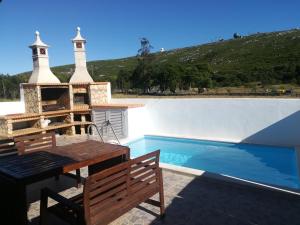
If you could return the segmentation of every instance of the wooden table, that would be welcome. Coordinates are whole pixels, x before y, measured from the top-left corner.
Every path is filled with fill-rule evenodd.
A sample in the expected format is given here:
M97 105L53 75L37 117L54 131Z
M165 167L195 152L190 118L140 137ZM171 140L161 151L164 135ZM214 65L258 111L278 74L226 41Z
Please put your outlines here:
M35 182L43 180L54 176L72 171L86 166L101 165L101 163L110 159L118 159L122 158L125 160L129 159L130 151L128 147L89 140L84 142L63 146L36 152L20 156L17 155L0 158L0 215L1 221L9 221L8 224L13 225L23 225L28 224L27 215L27 207L26 186Z

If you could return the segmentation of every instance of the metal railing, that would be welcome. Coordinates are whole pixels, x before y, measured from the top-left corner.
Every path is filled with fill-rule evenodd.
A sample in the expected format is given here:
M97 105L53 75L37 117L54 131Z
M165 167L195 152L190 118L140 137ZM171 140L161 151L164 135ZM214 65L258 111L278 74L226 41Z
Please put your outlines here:
M104 142L103 136L101 134L97 126L95 126L97 125L93 123L89 125L87 129L88 137L91 133L92 135L91 129L92 127L96 128L96 130L98 134L101 139L102 142Z
M91 127L95 127L97 132L100 137L103 143L104 141L103 135L104 131L104 127L110 127L116 140L119 145L120 143L120 142L111 123L108 119L107 121L104 121L101 126L100 131L99 130L98 126L95 124L94 123L89 125L87 129L88 135L92 134L91 133L90 130L91 132Z

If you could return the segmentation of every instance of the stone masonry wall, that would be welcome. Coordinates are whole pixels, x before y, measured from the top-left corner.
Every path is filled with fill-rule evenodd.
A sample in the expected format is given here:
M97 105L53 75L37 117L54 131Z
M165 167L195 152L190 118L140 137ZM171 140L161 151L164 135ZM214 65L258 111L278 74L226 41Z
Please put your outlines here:
M28 113L41 113L41 102L40 87L38 86L34 86L36 87L24 87L24 94L25 108L25 112Z
M7 121L5 119L1 119L0 122L0 136L6 136L8 131L7 125Z
M97 105L107 103L110 101L110 97L109 89L108 87L109 83L107 84L91 84L90 86L90 90L89 95L90 93L90 99L91 105Z

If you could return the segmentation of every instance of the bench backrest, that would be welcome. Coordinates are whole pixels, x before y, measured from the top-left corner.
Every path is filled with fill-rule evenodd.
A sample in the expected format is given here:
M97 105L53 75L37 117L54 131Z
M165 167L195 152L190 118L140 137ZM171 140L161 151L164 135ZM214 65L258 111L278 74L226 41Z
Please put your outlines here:
M156 151L126 162L120 164L92 175L85 180L84 191L84 201L85 219L87 225L106 224L112 221L136 206L145 201L159 191L159 158L160 150Z
M11 139L6 139L4 140L0 140L0 157L9 155L16 154L16 149L17 151L14 141Z
M56 147L56 144L55 133L52 132L52 133L41 134L25 136L14 138L18 151L18 152L20 155L25 154L31 152L38 151L51 148Z

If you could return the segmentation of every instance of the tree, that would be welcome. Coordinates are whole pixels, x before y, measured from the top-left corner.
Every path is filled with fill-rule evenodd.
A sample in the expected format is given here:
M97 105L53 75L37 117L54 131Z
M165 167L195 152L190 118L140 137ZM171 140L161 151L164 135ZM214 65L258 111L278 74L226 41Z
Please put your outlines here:
M127 71L122 69L122 70L119 71L116 82L117 83L117 87L124 93L124 92L127 93L131 86L130 77L131 79L132 72Z
M0 96L3 96L1 97L6 98L6 88L4 78L5 77L1 76L1 81L2 93L0 93Z
M138 64L134 70L131 77L131 81L133 88L141 89L144 93L148 93L151 88L152 84L152 78L153 70L152 65L151 65L154 58L154 56L150 54L150 52L153 47L147 38L141 38L141 47L138 51L138 55L137 60L138 60Z
M233 36L234 39L238 39L242 37L242 36L237 33L234 33Z
M130 78L131 83L133 88L139 89L143 91L143 93L148 93L152 86L153 69L152 65L143 60L139 60L139 62L138 64L134 70L131 77Z
M159 86L160 91L163 92L167 90L168 89L175 94L179 79L179 69L176 65L172 64L164 64L157 67L155 67L153 77L154 81L153 84L157 86Z
M149 55L151 50L152 48L153 50L153 46L152 46L147 38L144 37L140 39L141 47L138 51L138 55L144 57Z
M298 64L295 69L295 78L297 82L298 85L300 85L300 67Z
M181 88L184 90L189 90L193 85L195 80L195 76L196 76L198 72L196 67L192 65L191 65L187 67L186 67L184 71L182 76L181 77Z
M196 70L196 74L194 76L194 84L198 89L198 93L200 93L204 88L208 88L212 87L212 78L211 80L212 71L208 64L196 64L195 66Z

